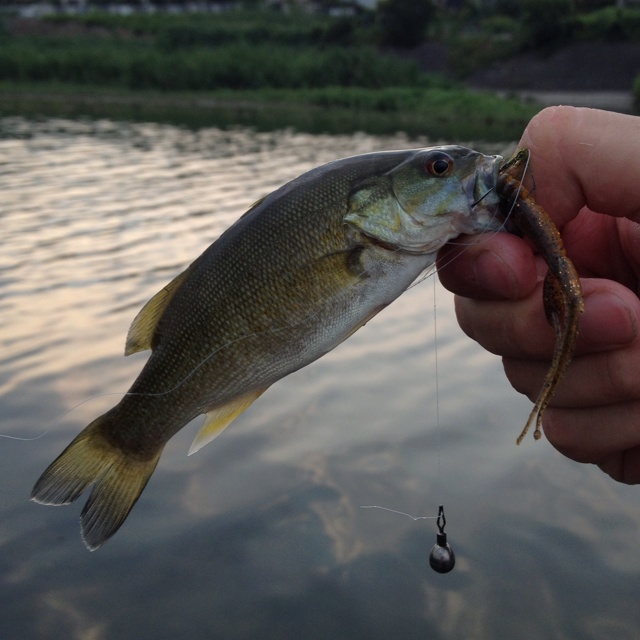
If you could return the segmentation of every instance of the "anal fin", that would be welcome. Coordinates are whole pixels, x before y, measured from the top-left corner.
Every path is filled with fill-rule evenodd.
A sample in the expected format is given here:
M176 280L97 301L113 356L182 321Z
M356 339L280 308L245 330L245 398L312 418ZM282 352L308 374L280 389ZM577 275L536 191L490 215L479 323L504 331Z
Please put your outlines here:
M268 387L249 392L237 397L229 402L213 409L206 414L205 422L196 436L189 450L188 455L192 455L214 439L236 418L250 406Z

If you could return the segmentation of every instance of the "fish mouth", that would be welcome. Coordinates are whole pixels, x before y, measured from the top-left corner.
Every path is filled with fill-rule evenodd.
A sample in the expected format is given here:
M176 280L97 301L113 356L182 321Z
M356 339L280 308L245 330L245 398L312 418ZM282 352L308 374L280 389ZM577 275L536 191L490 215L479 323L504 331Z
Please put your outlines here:
M504 160L502 156L480 156L475 172L463 181L463 187L468 201L473 212L473 216L478 227L477 231L496 231L503 227L503 222L500 218L499 213L500 198L496 190L498 178Z

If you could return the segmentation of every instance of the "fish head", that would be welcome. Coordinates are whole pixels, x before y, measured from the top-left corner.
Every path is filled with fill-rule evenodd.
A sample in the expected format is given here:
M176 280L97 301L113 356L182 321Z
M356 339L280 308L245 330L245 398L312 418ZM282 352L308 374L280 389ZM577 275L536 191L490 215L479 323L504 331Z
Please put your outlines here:
M451 239L463 233L472 233L498 229L502 226L498 214L499 199L495 187L502 160L501 156L487 156L473 150L459 146L442 146L408 151L404 157L400 156L397 165L382 174L365 178L355 185L351 192L345 221L369 237L392 248L412 253L434 253Z

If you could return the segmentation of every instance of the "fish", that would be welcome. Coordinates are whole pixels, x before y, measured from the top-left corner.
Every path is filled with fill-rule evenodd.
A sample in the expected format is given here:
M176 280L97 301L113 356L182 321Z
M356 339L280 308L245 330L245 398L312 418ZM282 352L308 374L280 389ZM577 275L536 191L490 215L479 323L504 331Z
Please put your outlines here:
M181 273L146 303L131 324L126 340L125 355L151 349L151 354L139 375L117 405L89 424L45 470L34 486L30 499L45 505L69 504L93 486L80 518L82 538L89 551L99 548L121 527L154 472L167 441L193 419L203 413L206 418L191 447L190 454L210 442L276 381L311 363L339 345L406 290L434 262L439 248L458 235L499 229L498 208L501 200L494 189L503 158L452 145L408 150L369 153L333 161L301 175L257 202Z
M543 304L546 317L555 334L555 344L551 364L527 421L516 441L519 446L532 426L535 422L534 439L539 440L542 434L541 428L543 415L572 359L579 331L579 316L585 310L579 275L565 250L561 235L548 213L537 203L523 182L529 163L530 151L523 147L501 166L495 190L500 195L502 216L509 224L511 229L530 240L547 264L548 270L543 283Z

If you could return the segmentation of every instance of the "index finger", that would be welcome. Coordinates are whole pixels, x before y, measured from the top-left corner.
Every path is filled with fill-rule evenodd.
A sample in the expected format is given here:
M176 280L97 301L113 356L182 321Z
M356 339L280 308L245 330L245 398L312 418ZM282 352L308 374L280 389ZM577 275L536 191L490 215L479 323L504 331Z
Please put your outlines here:
M542 111L532 119L522 136L519 146L529 148L531 155L530 167L535 183L534 197L560 227L576 216L585 204L593 211L619 217L626 217L640 222L640 190L636 184L640 175L640 155L637 150L640 139L640 118L633 116L585 108L563 107L550 107Z

